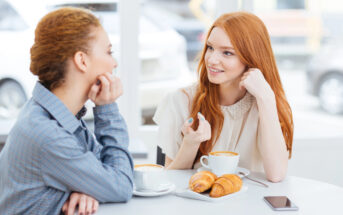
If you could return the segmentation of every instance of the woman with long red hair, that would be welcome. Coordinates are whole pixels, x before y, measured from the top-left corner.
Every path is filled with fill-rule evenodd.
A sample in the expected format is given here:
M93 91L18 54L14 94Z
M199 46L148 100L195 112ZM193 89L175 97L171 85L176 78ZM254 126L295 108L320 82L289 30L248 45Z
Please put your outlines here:
M239 166L255 171L264 171L268 180L275 182L281 181L285 177L287 172L288 160L291 156L293 136L293 124L292 113L284 92L273 53L267 29L261 20L255 15L245 12L235 12L222 15L216 20L208 32L198 66L199 79L198 83L190 87L169 94L159 106L155 114L154 119L159 126L159 145L166 156L166 165L168 169L185 169L196 168L200 166L199 161L200 157L212 151L233 151L240 154Z

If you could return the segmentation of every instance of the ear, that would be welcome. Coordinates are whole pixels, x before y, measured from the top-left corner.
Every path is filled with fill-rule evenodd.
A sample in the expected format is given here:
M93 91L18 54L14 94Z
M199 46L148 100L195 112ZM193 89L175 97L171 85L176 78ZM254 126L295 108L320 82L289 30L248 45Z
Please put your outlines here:
M86 72L89 65L88 57L86 53L81 51L79 51L74 54L73 62L74 61L76 67L82 72Z

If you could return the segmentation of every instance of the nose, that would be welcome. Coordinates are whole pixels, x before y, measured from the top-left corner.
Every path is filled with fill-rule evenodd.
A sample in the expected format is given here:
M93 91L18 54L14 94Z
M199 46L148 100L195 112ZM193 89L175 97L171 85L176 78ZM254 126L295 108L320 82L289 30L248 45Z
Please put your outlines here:
M219 59L218 52L214 51L211 53L209 53L208 59L208 63L212 65L220 64L218 63L220 62Z
M113 68L115 68L119 65L118 64L115 58L112 57L113 61Z

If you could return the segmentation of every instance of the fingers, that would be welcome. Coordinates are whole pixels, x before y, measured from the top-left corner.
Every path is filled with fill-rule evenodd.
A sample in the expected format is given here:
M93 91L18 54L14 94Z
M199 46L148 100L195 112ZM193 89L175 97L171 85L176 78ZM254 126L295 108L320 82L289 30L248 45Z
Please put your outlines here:
M205 141L210 139L211 137L211 127L209 123L201 113L199 111L198 115L199 121L199 125L197 130L196 131L197 135L198 134L201 141Z
M199 120L199 125L200 123L200 122L205 121L205 118L199 111L197 115Z
M251 70L250 68L247 72L243 73L243 74L241 78L241 80L239 84L239 89L242 90L246 89L246 79L250 76L252 71Z
M101 89L99 97L100 96L104 98L104 99L108 99L107 98L109 95L110 85L110 81L105 76L101 75L100 77L99 75L99 79L101 82L102 89Z
M81 195L78 206L78 215L84 215L86 211L86 204L87 204L89 203L85 200L87 200L86 195Z
M71 194L68 207L67 211L67 215L74 215L75 209L80 197L77 193L72 193L74 194Z
M67 200L64 204L62 208L62 211L65 215L66 213L67 208L68 209L69 204L69 200Z
M245 88L245 80L241 80L239 84L239 88L240 90L244 90Z
M98 79L101 83L100 85L94 84L91 88L89 94L89 98L97 105L102 105L111 103L115 102L117 98L123 94L123 89L122 84L119 78L111 75L110 73L104 73L98 77Z
M95 200L93 205L93 209L92 213L94 213L98 210L99 204L97 200Z
M92 214L93 212L93 206L95 200L96 202L96 200L90 197L88 197L87 200L86 214Z
M93 84L90 90L88 97L90 99L94 102L95 101L100 89L100 85L94 84Z
M113 94L114 89L115 91L114 81L115 83L114 76L113 77L110 73L106 72L104 75L107 79L108 80L110 85L109 86L109 92L112 92Z
M191 126L192 126L194 122L193 118L190 118L186 121L185 121L183 125L181 131L182 129L182 132L184 135L189 133L193 131L194 133L194 131Z

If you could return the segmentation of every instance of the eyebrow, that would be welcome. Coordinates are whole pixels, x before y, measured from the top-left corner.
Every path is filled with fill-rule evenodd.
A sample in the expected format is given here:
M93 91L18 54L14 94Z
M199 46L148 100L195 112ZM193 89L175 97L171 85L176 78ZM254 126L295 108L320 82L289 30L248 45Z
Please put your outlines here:
M108 47L111 48L112 46L112 44L109 44Z
M234 48L229 46L221 46L218 48L223 49L229 49L234 50ZM207 41L207 44L211 46L212 46L211 42L209 41Z

